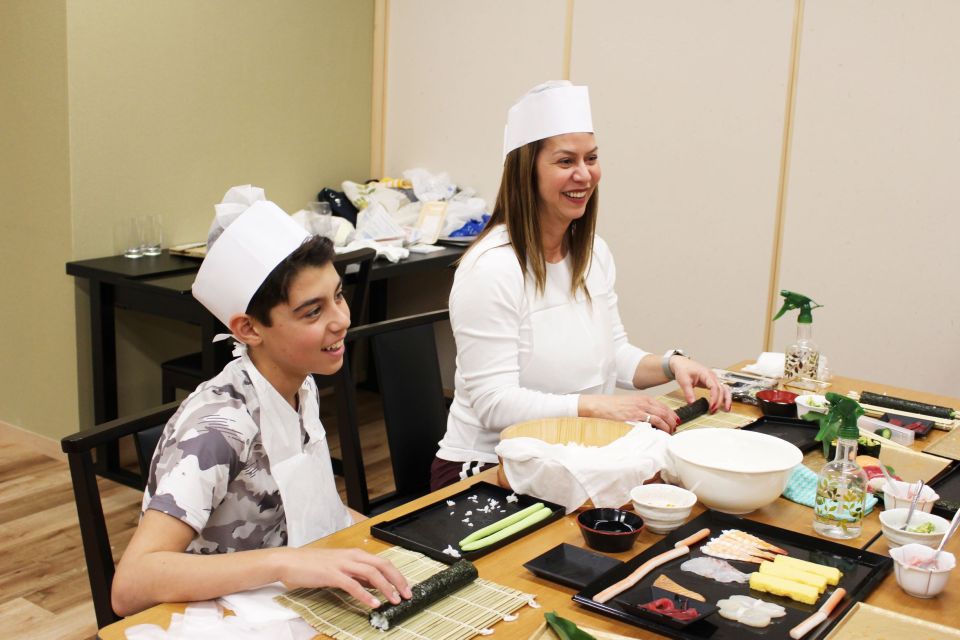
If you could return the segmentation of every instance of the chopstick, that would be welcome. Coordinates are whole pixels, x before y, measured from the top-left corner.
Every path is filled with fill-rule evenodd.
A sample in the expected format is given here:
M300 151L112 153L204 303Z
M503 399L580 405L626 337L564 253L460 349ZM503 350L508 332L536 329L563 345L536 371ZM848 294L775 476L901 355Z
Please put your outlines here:
M593 596L592 601L602 604L614 597L634 586L652 570L670 561L690 553L690 546L695 544L710 535L710 529L704 528L688 537L677 542L673 549L664 552L646 561L629 575Z
M818 610L802 622L789 631L789 636L794 640L798 640L808 633L827 618L839 602L842 600L846 593L845 588L837 588L834 592Z

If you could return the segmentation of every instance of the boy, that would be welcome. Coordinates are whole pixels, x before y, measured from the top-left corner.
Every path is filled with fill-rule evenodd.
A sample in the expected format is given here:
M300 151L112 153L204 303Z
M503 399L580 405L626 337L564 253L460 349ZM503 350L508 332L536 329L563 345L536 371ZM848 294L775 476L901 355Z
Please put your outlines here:
M241 355L187 398L167 424L154 455L139 526L118 565L112 587L113 609L123 617L158 603L205 600L281 581L288 587L337 587L373 607L381 603L363 585L375 587L393 604L412 596L406 581L391 563L359 549L312 549L301 546L364 518L343 505L335 486L312 373L331 374L340 369L350 318L329 239L311 236L259 191L246 187L247 203L238 188L232 189L218 208L218 220L231 220L220 235L213 235L193 288L194 296L231 330ZM232 214L222 215L225 204Z

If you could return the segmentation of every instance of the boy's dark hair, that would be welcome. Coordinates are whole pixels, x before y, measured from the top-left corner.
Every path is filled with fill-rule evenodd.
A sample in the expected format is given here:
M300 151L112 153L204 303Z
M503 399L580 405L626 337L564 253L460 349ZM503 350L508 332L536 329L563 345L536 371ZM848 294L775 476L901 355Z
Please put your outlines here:
M247 307L246 313L264 325L271 326L270 312L275 307L288 301L290 285L298 273L305 267L322 267L331 262L335 255L332 240L322 236L313 236L302 244L273 269L254 294Z

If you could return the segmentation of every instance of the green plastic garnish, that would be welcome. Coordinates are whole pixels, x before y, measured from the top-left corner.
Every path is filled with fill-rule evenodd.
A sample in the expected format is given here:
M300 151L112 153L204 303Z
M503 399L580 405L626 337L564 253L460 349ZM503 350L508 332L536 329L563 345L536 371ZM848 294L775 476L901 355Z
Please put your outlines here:
M569 620L559 616L554 612L547 612L545 616L546 621L554 633L562 640L596 640L593 636L580 629L576 624Z

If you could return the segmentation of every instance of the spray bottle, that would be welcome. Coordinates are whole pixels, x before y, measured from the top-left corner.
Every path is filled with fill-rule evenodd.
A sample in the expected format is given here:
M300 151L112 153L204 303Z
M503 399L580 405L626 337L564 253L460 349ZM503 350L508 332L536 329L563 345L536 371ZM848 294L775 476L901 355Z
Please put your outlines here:
M856 462L858 434L857 418L865 413L863 409L855 400L829 391L826 395L830 408L825 420L827 424L839 424L836 453L834 460L826 464L819 473L815 499L813 528L822 536L839 539L857 538L860 534L862 519L865 511L867 476Z
M787 310L800 309L797 321L797 339L786 351L785 358L784 375L786 379L804 378L817 379L820 354L819 348L812 339L812 309L822 307L806 296L787 290L781 290L780 294L784 299L784 304L772 320L778 320Z

